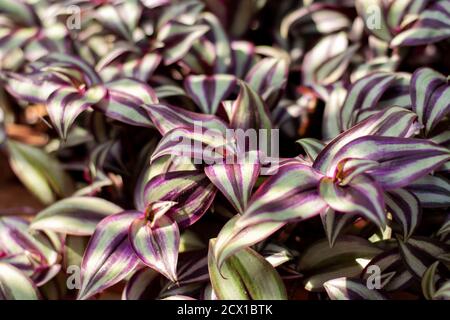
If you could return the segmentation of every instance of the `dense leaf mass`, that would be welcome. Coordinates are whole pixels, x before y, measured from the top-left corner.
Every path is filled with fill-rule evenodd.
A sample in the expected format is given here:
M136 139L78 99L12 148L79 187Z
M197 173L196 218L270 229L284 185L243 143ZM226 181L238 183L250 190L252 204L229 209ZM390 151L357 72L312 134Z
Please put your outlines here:
M0 214L0 299L292 299L296 300L411 299L450 300L450 106L450 0L245 0L110 0L106 1L0 0L0 164L2 172Z

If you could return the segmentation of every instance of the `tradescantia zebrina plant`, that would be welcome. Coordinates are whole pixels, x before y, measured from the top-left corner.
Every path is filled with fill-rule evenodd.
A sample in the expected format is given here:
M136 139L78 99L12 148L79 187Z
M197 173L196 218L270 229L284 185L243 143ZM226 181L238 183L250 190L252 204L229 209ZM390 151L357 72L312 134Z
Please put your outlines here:
M50 1L4 0L0 4L0 143L2 180L0 184L0 299L291 299L296 300L411 299L450 300L450 66L447 58L450 45L450 0L261 1L155 0L108 1Z

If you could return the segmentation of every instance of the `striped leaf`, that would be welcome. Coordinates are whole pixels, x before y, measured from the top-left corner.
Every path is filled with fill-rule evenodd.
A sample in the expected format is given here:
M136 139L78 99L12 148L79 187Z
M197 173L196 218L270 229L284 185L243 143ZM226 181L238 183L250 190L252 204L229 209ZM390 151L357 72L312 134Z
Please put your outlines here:
M208 265L212 286L219 299L224 300L283 300L287 299L286 289L277 271L261 256L250 248L243 249L237 252L226 261L219 271L213 252L215 243L215 239L211 239L209 248L208 259Z
M197 25L188 25L174 21L164 25L159 31L157 37L157 41L164 43L163 57L165 65L170 65L180 60L189 50L194 42L195 41L202 36L209 30L208 26L199 24Z
M106 4L101 6L95 10L95 18L105 27L121 37L126 40L132 41L132 36L131 31L124 21L126 20L122 18L121 13L118 8L108 4ZM128 7L127 14L128 21L132 20L132 11Z
M403 0L401 1L397 1L392 3L389 8L387 15L387 22L391 28L401 27L402 23L407 22L408 19L413 18L419 14L429 4L430 0Z
M318 154L322 151L325 146L325 145L322 141L312 138L304 138L297 141L300 144L311 161L313 161L317 158Z
M234 76L222 74L216 74L211 76L199 75L191 75L186 78L184 84L186 90L190 96L200 108L204 114L216 114L219 105L233 90L236 84L236 79Z
M333 247L337 239L344 229L350 225L355 219L355 215L348 213L342 214L344 213L337 212L330 208L320 214L322 222L330 247Z
M0 13L5 14L10 17L14 19L15 22L29 26L38 25L39 23L39 18L31 5L24 1L20 0L3 0L0 5Z
M358 157L379 162L379 166L367 172L385 189L394 189L403 187L420 178L426 175L450 159L450 150L444 147L441 147L429 141L420 139L371 136L366 136L354 140L341 148L332 161L331 168L336 168L339 161L346 158Z
M107 216L121 212L123 209L116 205L104 199L93 197L72 197L57 202L38 213L31 223L30 228L37 230L49 230L66 234L82 236L92 235L98 223Z
M184 159L178 162L173 159L169 157L162 157L157 160L151 164L145 165L137 181L135 190L134 195L134 201L136 209L141 211L145 211L146 205L144 194L146 184L153 178L160 174L169 172L184 171L190 171L197 170L196 166L188 159Z
M183 127L192 128L196 125L201 126L207 129L216 130L224 135L226 134L228 127L224 122L215 116L196 113L174 106L168 106L160 104L150 106L147 110L153 122L153 123L162 135L166 134L171 130Z
M386 300L386 298L376 290L372 290L362 283L358 281L343 277L330 280L324 283L324 288L326 289L327 293L331 300Z
M361 215L376 224L383 230L387 222L384 207L383 192L373 179L365 175L359 175L345 186L341 186L331 178L325 177L320 180L320 195L325 202L333 209L339 212L355 214Z
M387 89L382 95L378 102L377 107L380 110L385 108L389 108L393 106L397 106L402 107L407 109L411 109L411 101L410 88L412 75L408 73L402 73L398 72L400 73L395 73L395 79L390 85ZM362 114L361 116L358 118L362 118ZM369 112L371 110L366 110Z
M130 227L130 242L136 254L145 264L159 272L173 282L177 281L176 267L177 265L179 244L180 240L180 235L177 223L173 221L170 217L163 215L175 204L172 202L159 202L150 206L146 215L138 218L133 221Z
M419 121L425 126L425 130L428 134L446 115L450 113L450 86L445 76L429 68L422 68L413 73L411 85L411 90L412 108L417 113Z
M216 62L215 47L213 43L204 36L193 43L192 47L186 54L179 62L179 64L187 68L191 71L191 74L209 74L214 67L214 63Z
M5 31L2 27L2 34L0 34L0 42L2 45L0 49L0 61L2 64L2 69L13 69L13 66L9 67L8 59L9 61L13 55L17 55L17 51L21 49L34 40L39 34L39 29L35 28L21 28L13 29L8 32L3 32Z
M241 129L245 130L250 129L271 129L272 126L269 112L264 102L261 98L249 85L242 81L239 81L240 88L240 92L232 107L232 113L230 121L231 126L236 129Z
M449 251L449 245L435 240L424 238L412 238L412 237L405 241L398 240L399 247L404 261L406 265L412 274L421 279L429 266L435 261L439 259L446 261L445 256Z
M214 129L209 129L198 126L192 129L188 128L177 128L167 133L160 141L151 158L151 162L163 156L182 157L193 159L195 164L207 163L205 164L222 163L224 158L236 155L236 146L230 141L220 132Z
M355 4L359 15L364 21L367 31L373 34L377 37L387 42L391 40L392 35L388 26L384 12L384 4L382 0L356 0Z
M214 70L215 73L226 73L228 70L232 61L231 60L231 49L227 33L223 26L219 20L214 14L207 12L203 12L200 17L200 21L204 22L209 28L208 37L214 44L213 48L214 48L215 57Z
M351 27L351 20L342 12L334 6L330 6L323 3L312 3L311 5L305 6L293 11L284 17L282 22L280 31L283 38L287 38L289 34L295 35L316 34L330 34L342 30L347 29Z
M382 95L395 80L395 75L390 73L381 73L375 73L361 79L354 83L350 88L346 99L340 113L341 121L341 130L346 130L356 123L355 118L357 115L357 111L370 109L374 109Z
M353 56L359 48L359 45L348 46L347 34L343 32L329 35L321 39L305 56L302 66L303 76L305 80L305 84L310 84L315 83L325 85L331 84L339 80L346 71Z
M79 114L86 110L94 104L100 101L105 96L106 92L105 88L99 86L97 87L93 87L83 92L71 87L63 87L54 91L49 97L47 101L47 109L52 123L60 137L67 140L69 130Z
M186 227L196 222L208 209L215 197L217 189L210 182L204 173L197 171L178 171L176 172L170 172L158 175L149 181L145 189L145 195L146 203L161 201L171 201L176 202L168 216L178 223L180 228Z
M95 86L101 84L101 79L92 67L85 61L78 57L72 55L61 53L52 53L45 56L38 62L49 70L63 73L71 76L75 73L79 72L81 77L79 80L84 83L89 87ZM37 68L41 67L39 64Z
M186 93L180 86L169 84L165 85L162 85L155 88L155 90L156 94L159 99L163 99L172 97L181 96L186 96Z
M240 164L214 164L205 168L205 173L212 183L217 187L236 209L238 213L243 214L247 206L247 204L251 195L252 189L260 173L260 165L257 163L244 163Z
M383 290L390 291L399 290L408 286L413 280L413 276L404 264L401 254L399 252L398 248L394 248L383 252L374 257L365 267L361 274L361 279L364 281L368 281L369 277L373 278L374 270L380 270L381 274L380 284ZM388 276L386 275L393 275L394 276Z
M396 189L385 193L384 197L387 208L397 222L402 226L404 239L408 239L414 232L416 228L419 224L421 219L422 213L420 203L416 196L412 193L404 189Z
M44 234L40 232L32 234L29 229L29 222L23 219L16 217L2 217L0 220L0 250L3 256L1 260L10 263L25 273L30 276L34 276L38 275L39 271L53 265L57 262L58 256L57 250L51 242L54 237L49 233Z
M159 102L155 92L145 83L137 80L124 78L119 80L113 81L106 84L107 94L103 100L95 106L96 109L104 113L107 117L135 126L152 127L152 122L146 110Z
M142 56L137 57L128 59L121 67L121 74L125 77L133 78L144 82L148 81L151 77L156 69L160 65L162 58L159 53L150 52L152 53L147 53Z
M192 22L197 15L197 14L201 12L204 7L203 4L195 0L187 0L174 5L170 5L166 7L163 13L159 18L158 16L157 26L160 27L172 20L180 20L182 21L187 20ZM164 4L170 4L171 1L165 1L165 3L162 0L156 1L145 0L145 6L152 8Z
M444 40L450 37L450 2L446 0L438 1L425 10L421 12L417 20L411 28L408 28L397 35L390 43L391 47L408 46L418 46L433 43Z
M332 140L319 154L314 162L313 167L330 176L334 176L335 167L331 164L336 155L345 145L354 140L368 135L400 137L409 137L417 130L417 115L410 111L403 108L396 107L392 107L376 113L356 125L350 129L342 133ZM360 156L355 156L355 158L364 158Z
M5 73L6 81L5 88L14 98L31 103L45 103L52 92L59 88L62 84L68 84L57 79L49 77L43 81L39 72L27 74L25 75L17 73L7 72L9 73Z
M283 89L287 81L288 67L287 61L275 58L263 58L250 69L245 78L245 80L252 88L259 95L266 101L268 101L271 95L279 95L279 91Z
M322 124L322 130L323 140L327 141L332 139L341 133L340 120L340 111L345 101L347 94L347 90L342 86L336 86L330 94L326 102L324 112Z
M10 165L16 175L25 186L41 201L46 204L52 203L59 197L69 196L73 191L73 182L63 169L60 163L53 157L49 155L42 150L13 140L8 140L7 143Z
M345 186L349 184L352 180L365 172L378 167L380 165L377 161L361 159L353 158L347 158L342 160L338 163L334 177L338 179L341 186Z
M84 255L81 267L82 282L80 291L78 293L78 299L87 299L122 280L132 271L138 266L140 260L134 253L129 240L128 231L131 223L142 214L138 212L126 211L125 212L107 217L98 224L96 230L90 240Z
M0 300L40 300L40 294L36 286L33 281L18 269L13 266L9 264L3 263L0 262Z
M294 164L281 167L278 171L278 174L272 176L261 185L253 195L246 211L238 223L240 227L248 226L268 222L287 222L297 220L303 220L314 216L325 210L327 206L326 202L321 199L317 188L321 175L313 169L305 165L299 164Z
M244 78L247 73L253 64L255 47L253 43L245 41L237 41L231 41L232 57L232 63L231 67L232 71L231 73L233 74L238 78Z
M241 215L236 215L226 223L218 235L214 247L214 256L219 268L220 268L228 257L241 249L255 244L267 238L286 224L282 222L268 222L256 224L245 227L240 227L237 223Z

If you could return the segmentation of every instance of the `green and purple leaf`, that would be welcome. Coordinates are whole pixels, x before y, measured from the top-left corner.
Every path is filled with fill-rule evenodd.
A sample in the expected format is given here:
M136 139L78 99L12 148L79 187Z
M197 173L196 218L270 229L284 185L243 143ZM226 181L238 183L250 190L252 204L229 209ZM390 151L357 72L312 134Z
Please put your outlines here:
M81 270L82 281L80 290L78 294L78 299L87 299L122 280L139 265L139 259L134 252L129 241L129 228L132 222L142 214L138 212L126 211L125 212L107 217L98 224L95 232L90 240L82 261Z
M216 74L211 76L197 75L192 75L186 78L184 85L187 92L200 108L204 114L215 114L220 103L227 98L234 88L236 84L236 79L234 76L222 74Z
M172 202L157 202L149 205L147 213L136 219L130 224L129 235L131 244L137 256L147 265L162 274L170 280L176 283L177 279L176 271L178 256L178 252L180 239L180 235L177 223L165 214L176 204Z

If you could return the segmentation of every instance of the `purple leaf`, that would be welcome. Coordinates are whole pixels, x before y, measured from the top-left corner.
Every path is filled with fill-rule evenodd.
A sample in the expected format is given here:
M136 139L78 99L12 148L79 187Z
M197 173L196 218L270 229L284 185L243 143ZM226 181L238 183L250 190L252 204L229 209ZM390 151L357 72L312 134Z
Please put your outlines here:
M415 195L408 191L404 189L396 189L385 193L385 200L387 209L391 212L395 220L402 226L404 239L407 240L414 232L416 228L419 224L421 219L422 213L419 201Z
M386 217L384 209L384 205L383 192L374 180L367 176L363 175L359 175L345 186L341 186L331 178L325 177L320 181L320 195L332 209L344 213L358 214L363 216L376 224L382 229L386 226Z
M135 126L152 127L152 122L146 110L159 102L155 93L148 85L143 82L132 79L123 78L119 80L113 81L106 84L107 94L99 103L95 105L96 109L104 113L108 117Z
M152 162L160 157L169 155L173 157L185 157L193 159L195 164L207 163L205 164L222 163L224 158L233 156L237 154L236 147L230 140L219 131L212 129L208 129L197 125L194 129L186 128L177 128L167 133L160 141L151 158Z
M268 222L285 222L303 220L317 215L327 208L327 204L321 198L318 191L318 185L322 175L318 172L308 166L300 164L293 164L281 167L276 175L272 176L261 185L253 195L247 209L242 217L237 223L241 227L243 227Z
M238 78L243 78L247 73L252 65L254 58L254 54L255 48L253 43L245 41L231 41L232 57L232 73Z
M170 202L156 202L148 207L146 214L134 220L130 227L129 235L131 244L136 254L145 264L159 272L173 282L177 281L176 267L177 265L179 244L180 240L180 235L177 223L169 217L164 215L176 203Z
M284 226L285 222L267 222L251 225L246 227L242 227L237 223L241 216L237 215L228 221L217 236L216 244L214 246L214 254L218 267L220 268L227 258L242 248L249 247L263 240L271 235Z
M319 154L314 162L313 167L330 176L334 174L335 167L331 163L337 153L347 144L355 139L369 135L396 137L410 137L417 129L417 115L410 111L403 108L393 107L380 111L346 131L342 133L332 140ZM363 158L357 156L354 158Z
M132 271L138 266L140 260L134 253L130 243L128 234L129 228L132 222L142 214L140 212L130 211L125 212L108 217L104 219L98 224L95 232L90 240L82 261L81 269L82 281L81 288L78 294L78 299L87 299L122 280Z
M430 7L425 10L421 11L417 20L411 28L408 28L397 35L390 43L391 47L412 46L418 46L433 43L444 40L450 37L450 19L448 18L450 14L450 6L447 0L439 1L435 3Z
M361 79L354 83L350 88L343 106L340 112L341 130L346 130L356 123L355 119L358 113L364 110L374 109L382 95L395 80L395 75L390 73L381 73L375 73Z
M109 215L116 214L124 210L112 203L103 199L94 197L71 197L57 202L38 213L31 223L30 228L36 230L50 230L61 233L81 236L90 235L94 232L96 226L101 220Z
M356 218L354 214L337 212L330 208L327 210L320 213L321 218L323 226L329 242L330 247L333 247L338 237L342 232L344 228L348 227Z
M450 86L447 79L441 74L429 68L423 68L414 72L411 83L411 91L412 105L413 109L417 114L420 122L425 125L426 132L430 132L446 115L450 113Z
M355 157L380 162L379 166L367 172L385 189L394 189L403 187L420 178L426 175L450 159L450 150L444 147L441 147L429 141L420 139L371 136L366 136L354 140L343 147L337 153L333 159L330 168L336 168L339 161L342 159Z
M450 181L444 177L438 176L427 175L413 182L409 185L406 188L416 196L419 200L422 207L427 208L433 208L450 207Z
M165 65L170 65L180 60L188 51L196 40L205 34L209 29L209 27L205 25L187 25L176 21L165 24L159 31L157 40L164 43L164 47L163 56Z
M216 130L225 135L226 131L229 127L221 120L215 116L196 113L180 108L173 106L168 106L160 104L150 106L147 110L154 124L161 134L164 135L173 129L182 128L192 128L196 125L209 129Z
M179 171L177 172L170 172L158 175L148 182L145 189L145 198L148 203L159 201L173 201L177 203L167 215L177 222L180 228L186 227L196 222L208 209L215 197L217 190L209 181L203 172L195 171Z
M260 95L266 102L271 94L279 95L279 91L283 89L287 80L288 68L288 64L284 59L270 58L264 58L254 65L246 75L245 80L259 96Z
M0 262L0 300L40 300L40 294L36 286L31 279L21 272L20 270L9 264L3 263Z
M247 206L248 201L251 195L252 189L259 175L260 169L260 165L257 163L244 163L240 164L214 164L205 168L205 173L211 181L225 196L233 205L238 212L238 213L243 214Z
M232 107L232 114L230 122L232 127L236 129L241 129L245 130L250 129L272 129L272 126L269 112L264 102L261 98L249 85L242 81L238 81L241 87L240 92Z
M221 74L216 74L211 76L197 75L192 75L186 78L184 83L186 90L190 96L196 103L199 106L203 113L210 114L215 114L220 103L229 95L236 85L236 80L234 76Z
M89 88L84 92L71 87L62 87L53 92L49 97L47 101L47 109L51 120L56 130L61 137L61 138L66 139L70 128L80 113L84 111L94 104L100 101L106 95L106 90L101 86Z

